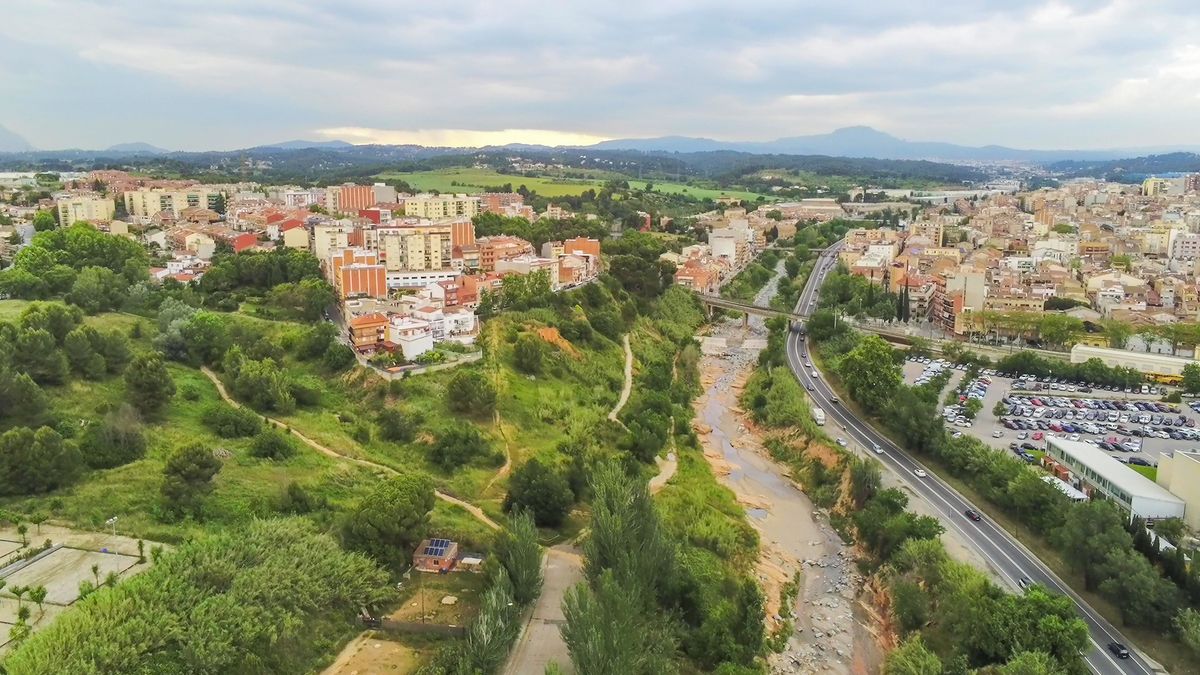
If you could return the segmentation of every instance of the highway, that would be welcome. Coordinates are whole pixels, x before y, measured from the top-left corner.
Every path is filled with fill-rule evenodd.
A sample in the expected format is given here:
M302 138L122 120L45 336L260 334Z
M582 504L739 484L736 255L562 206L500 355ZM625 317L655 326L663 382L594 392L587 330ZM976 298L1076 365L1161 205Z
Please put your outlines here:
M1144 675L1156 672L1132 649L1132 643L1005 530L987 518L985 510L971 503L883 435L831 399L834 394L814 366L807 366L809 339L792 330L786 340L789 366L820 408L825 409L830 435L843 437L860 446L869 454L876 443L884 452L873 455L888 469L896 473L913 492L935 508L944 526L956 532L987 560L997 575L1015 592L1020 592L1018 581L1023 577L1072 599L1090 631L1092 647L1084 657L1094 672L1104 674L1122 673ZM820 254L796 307L796 314L810 315L822 281L836 263L838 245ZM1120 660L1106 648L1113 641L1130 646L1130 658ZM963 513L968 509L973 509L984 516L980 522L972 522ZM916 469L924 469L927 477L917 477Z

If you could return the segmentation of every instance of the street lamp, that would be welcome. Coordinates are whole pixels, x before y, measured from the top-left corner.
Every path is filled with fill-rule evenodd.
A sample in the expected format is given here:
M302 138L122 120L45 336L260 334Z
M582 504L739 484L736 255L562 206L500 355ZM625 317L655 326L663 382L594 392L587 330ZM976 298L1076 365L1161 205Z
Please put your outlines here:
M106 520L104 523L112 528L112 533L115 538L116 535L116 525L118 518L117 516L113 516Z

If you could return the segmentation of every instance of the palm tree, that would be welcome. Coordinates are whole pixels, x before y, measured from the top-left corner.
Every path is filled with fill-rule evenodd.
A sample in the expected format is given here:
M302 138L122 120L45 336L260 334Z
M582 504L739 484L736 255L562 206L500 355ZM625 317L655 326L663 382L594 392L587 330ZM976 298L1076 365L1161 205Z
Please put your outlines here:
M28 590L28 587L22 586L15 586L10 588L10 592L15 596L18 601L19 610L23 605L23 597Z
M47 590L45 586L39 584L39 586L32 588L29 593L31 601L37 604L39 611L39 620L44 614L44 609L43 604L47 595Z

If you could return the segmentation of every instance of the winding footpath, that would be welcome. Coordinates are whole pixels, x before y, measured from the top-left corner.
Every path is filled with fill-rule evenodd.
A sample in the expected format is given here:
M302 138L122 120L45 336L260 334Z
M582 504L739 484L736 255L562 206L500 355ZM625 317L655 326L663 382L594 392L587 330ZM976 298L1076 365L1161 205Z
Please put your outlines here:
M608 419L619 424L624 428L624 424L617 418L619 413L627 403L631 393L633 368L633 356L628 333L623 336L623 346L625 355L624 372L624 380L623 387L616 404L612 410L608 413Z
M316 451L335 459L367 467L391 475L399 475L399 472L392 468L372 461L347 456L339 453L319 443L279 420L263 415L269 423L279 428L289 430L291 434ZM497 530L501 527L483 512L480 508L470 503L439 491L435 489L435 496L441 500L459 507L465 510L482 523L492 529ZM227 403L238 408L244 407L241 403L232 398L216 374L207 367L201 367L201 370L215 386L221 398Z

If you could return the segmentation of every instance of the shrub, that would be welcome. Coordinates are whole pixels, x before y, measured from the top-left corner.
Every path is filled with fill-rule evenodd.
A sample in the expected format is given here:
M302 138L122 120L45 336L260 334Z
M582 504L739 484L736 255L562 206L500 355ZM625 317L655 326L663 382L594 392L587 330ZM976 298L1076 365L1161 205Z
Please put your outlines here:
M215 402L203 410L201 419L204 425L223 438L235 438L251 436L260 432L262 428L262 423L258 415L248 409L232 406L222 402Z
M256 434L252 440L249 448L251 455L259 458L277 460L287 459L295 453L295 445L289 436L276 429L264 429Z

